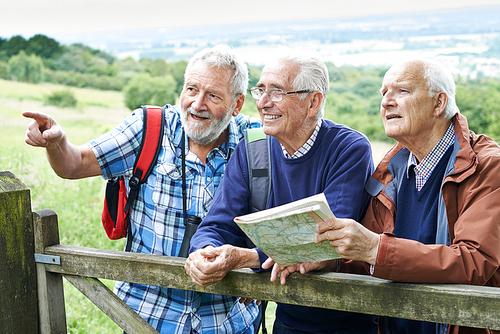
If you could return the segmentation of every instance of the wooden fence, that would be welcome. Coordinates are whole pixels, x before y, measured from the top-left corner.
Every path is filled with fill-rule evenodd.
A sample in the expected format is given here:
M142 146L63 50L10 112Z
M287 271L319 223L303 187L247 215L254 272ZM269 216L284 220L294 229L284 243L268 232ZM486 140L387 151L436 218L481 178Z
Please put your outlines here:
M268 273L257 274L249 270L236 270L231 272L221 282L206 288L194 285L184 271L184 259L59 245L57 214L51 210L31 211L29 190L11 172L0 172L0 298L0 333L67 333L62 276L70 282L129 334L158 333L97 279L101 278L133 282L189 290L253 298L285 303L421 320L500 330L500 288L459 285L411 284L393 282L365 276L336 273L294 274L289 277L285 286L270 282Z

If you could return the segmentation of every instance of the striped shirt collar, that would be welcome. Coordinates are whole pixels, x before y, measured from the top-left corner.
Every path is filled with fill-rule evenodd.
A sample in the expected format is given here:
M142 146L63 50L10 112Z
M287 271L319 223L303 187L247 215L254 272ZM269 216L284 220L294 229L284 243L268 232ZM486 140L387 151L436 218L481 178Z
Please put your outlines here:
M290 159L294 159L299 158L305 155L311 148L313 146L316 139L322 123L322 119L320 118L317 122L314 130L312 134L303 146L299 148L291 157L283 145L280 144L285 158Z
M454 126L452 122L446 132L435 147L428 153L420 163L418 163L416 158L411 152L408 159L407 172L407 177L409 178L410 167L415 166L414 170L416 182L416 187L419 192L422 189L426 182L430 177L433 171L448 149L453 144L455 139L454 132Z

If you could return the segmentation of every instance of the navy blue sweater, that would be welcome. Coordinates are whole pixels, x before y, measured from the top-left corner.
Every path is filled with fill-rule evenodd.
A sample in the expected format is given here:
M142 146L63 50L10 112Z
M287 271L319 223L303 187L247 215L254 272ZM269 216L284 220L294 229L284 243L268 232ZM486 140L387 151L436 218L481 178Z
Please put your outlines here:
M269 207L274 207L320 193L324 192L334 214L340 218L351 218L359 221L363 216L370 197L364 190L364 184L373 171L373 163L370 144L365 136L347 127L323 119L321 128L313 146L306 155L296 159L286 159L278 141L272 137L271 149L272 153L272 187ZM249 213L249 200L248 173L245 144L240 142L227 165L224 177L215 195L212 206L191 241L191 252L209 245L216 247L226 244L244 246L246 237L233 221L234 217ZM373 320L373 316L284 304L278 304L276 316L284 324L300 330L318 332L325 332L365 325ZM260 250L259 255L262 264L266 257Z
M396 216L394 233L396 237L414 240L427 244L435 244L436 242L438 199L447 163L451 155L452 147L450 147L441 159L422 189L418 191L415 184L415 174L412 168L409 173L409 178L404 178L398 191ZM418 334L437 333L435 323L395 318L389 318L388 323L395 333L408 334Z

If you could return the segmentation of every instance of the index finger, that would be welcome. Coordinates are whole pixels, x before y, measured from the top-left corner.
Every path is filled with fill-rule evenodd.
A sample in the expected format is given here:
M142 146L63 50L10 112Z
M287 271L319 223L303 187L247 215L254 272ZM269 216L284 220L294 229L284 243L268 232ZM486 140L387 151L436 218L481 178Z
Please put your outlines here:
M23 110L22 115L27 118L31 118L37 120L42 120L46 121L49 119L49 115L41 112L35 111L24 111Z
M267 258L269 259L266 259L262 265L262 269L267 269L274 265L275 263L273 259L271 258Z
M331 230L338 229L338 221L340 221L336 218L330 218L325 221L319 222L316 228L316 232L318 233L322 233L326 231Z

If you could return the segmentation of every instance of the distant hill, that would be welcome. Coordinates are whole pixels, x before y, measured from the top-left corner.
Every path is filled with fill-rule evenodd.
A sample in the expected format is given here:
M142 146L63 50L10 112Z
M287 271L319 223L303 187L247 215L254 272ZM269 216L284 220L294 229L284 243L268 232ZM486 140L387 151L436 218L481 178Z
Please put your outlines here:
M401 42L408 43L408 39L446 35L461 39L462 35L478 34L483 35L500 34L500 5L494 6L473 7L424 12L328 19L256 23L249 23L183 28L146 29L140 30L106 32L67 36L53 36L63 44L80 43L104 50L118 56L132 55L137 58L142 55L153 58L159 57L174 60L185 59L204 46L222 43L227 43L236 47L290 44L315 42L325 44L339 44L362 40ZM419 48L418 44L413 43L413 48Z

